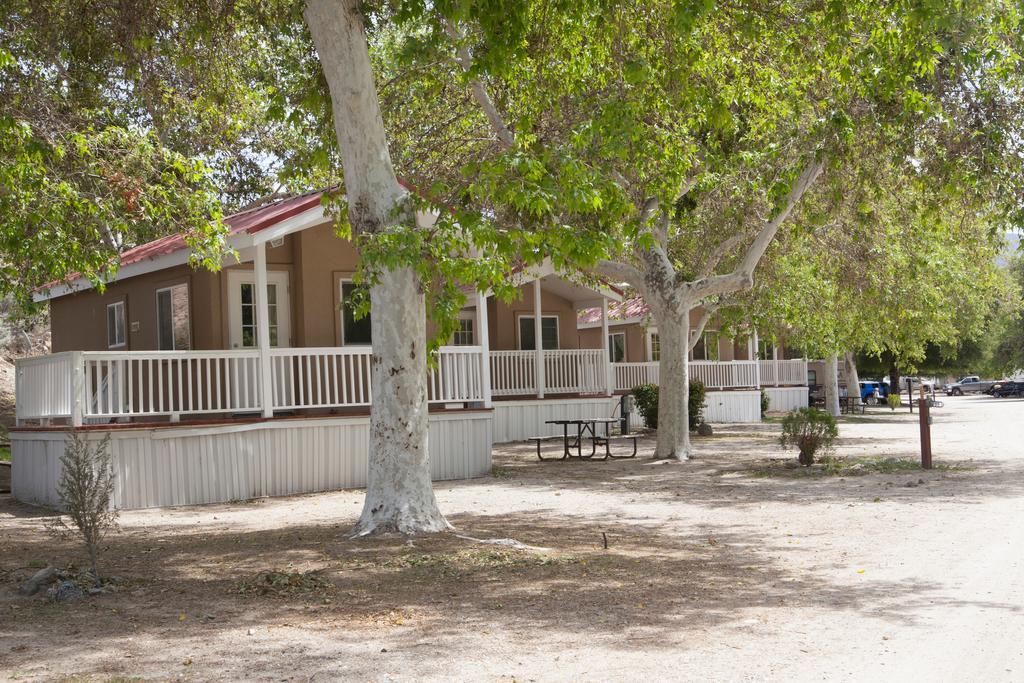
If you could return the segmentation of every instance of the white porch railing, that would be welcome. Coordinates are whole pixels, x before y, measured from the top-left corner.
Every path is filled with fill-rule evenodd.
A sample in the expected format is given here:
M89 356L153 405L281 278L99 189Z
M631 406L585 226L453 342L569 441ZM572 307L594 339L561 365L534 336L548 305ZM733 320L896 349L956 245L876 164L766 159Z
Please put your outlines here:
M216 351L70 352L19 360L16 367L17 420L44 420L65 418L72 423L119 418L216 414L262 411L261 371L257 349ZM326 348L276 348L269 351L271 393L274 410L368 406L371 401L370 371L372 356L371 348L334 347ZM482 348L475 347L443 347L438 351L437 366L428 372L428 400L433 403L476 402L485 401Z
M659 362L652 362L627 362L613 363L614 386L617 391L630 391L635 387L647 384L659 384Z
M690 377L701 381L709 389L754 388L758 387L757 366L755 361L690 361L689 366ZM616 391L627 391L642 384L659 384L658 362L643 362L639 363L613 363Z
M762 386L773 386L788 385L805 386L807 382L807 361L802 359L795 359L791 360L759 360L760 381Z
M546 350L542 351L544 366L544 391L549 394L564 393L595 394L607 392L608 366L603 349L568 349L564 350ZM531 350L521 351L491 351L492 392L495 396L512 395L537 395L536 351Z

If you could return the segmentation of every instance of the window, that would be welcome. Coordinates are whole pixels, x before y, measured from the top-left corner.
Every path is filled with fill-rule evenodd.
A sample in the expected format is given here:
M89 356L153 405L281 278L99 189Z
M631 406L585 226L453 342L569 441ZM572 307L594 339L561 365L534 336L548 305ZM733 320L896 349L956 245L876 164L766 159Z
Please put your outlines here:
M816 370L807 370L807 380L808 386L817 386Z
M542 316L541 324L542 332L542 349L559 349L558 316ZM519 319L520 350L535 350L534 316L522 315Z
M357 304L356 294L357 286L354 282L341 282L342 333L343 345L371 345L371 318L368 314L356 320L355 312Z
M190 349L190 329L188 284L181 284L166 288L157 290L157 327L159 347L162 350L185 350Z
M719 337L717 332L705 332L703 336L699 339L693 349L693 359L703 361L717 361L720 359L719 350Z
M660 361L660 341L658 333L650 333L649 337L650 343L650 361Z
M124 300L107 305L107 322L108 348L124 347L126 342L125 304Z
M453 334L453 344L459 346L463 345L471 347L474 343L474 320L471 318L461 318L458 322L458 326Z
M624 362L626 355L626 336L624 332L612 333L608 334L609 355L612 362Z
M776 346L771 340L759 340L758 345L758 358L766 360L770 360L774 358Z
M257 346L257 310L255 298L255 284L251 282L241 282L240 287L240 293L242 346L248 348ZM276 283L267 283L267 298L270 346L278 347L280 337L278 299L278 288Z

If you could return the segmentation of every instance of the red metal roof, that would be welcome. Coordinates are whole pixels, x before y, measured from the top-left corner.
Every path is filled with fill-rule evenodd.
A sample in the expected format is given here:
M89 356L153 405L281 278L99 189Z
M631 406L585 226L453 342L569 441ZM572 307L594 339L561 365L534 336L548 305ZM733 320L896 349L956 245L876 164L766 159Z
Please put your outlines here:
M243 233L254 234L269 227L318 205L325 190L318 190L313 192L282 200L260 207L234 214L224 219L228 227L228 235L235 235ZM121 266L168 254L187 248L183 235L177 234L151 241L123 252L120 257ZM75 279L78 275L73 275L70 279Z
M619 321L634 318L642 318L649 314L649 307L641 297L637 296L618 302L610 302L608 307L609 321ZM592 308L580 311L577 322L583 324L601 322L601 308Z

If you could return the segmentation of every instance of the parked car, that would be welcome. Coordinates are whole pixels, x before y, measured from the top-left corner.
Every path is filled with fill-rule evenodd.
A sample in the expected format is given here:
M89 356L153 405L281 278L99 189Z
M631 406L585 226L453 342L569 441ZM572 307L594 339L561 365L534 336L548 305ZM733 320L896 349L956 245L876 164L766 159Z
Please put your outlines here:
M888 385L882 382L874 380L863 380L859 382L861 402L871 405L876 405L883 401L888 397L889 391Z
M979 376L966 376L961 378L955 383L946 385L944 388L947 395L958 396L970 393L983 393L991 389L995 382L991 381L981 380Z
M990 394L996 397L1024 397L1024 381L1003 381L994 384Z

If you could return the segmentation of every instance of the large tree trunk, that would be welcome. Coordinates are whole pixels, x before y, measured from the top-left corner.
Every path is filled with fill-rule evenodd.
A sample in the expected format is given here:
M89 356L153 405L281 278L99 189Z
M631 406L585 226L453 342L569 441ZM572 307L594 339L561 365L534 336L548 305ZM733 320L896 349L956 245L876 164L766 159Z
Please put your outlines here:
M690 455L688 416L689 378L688 358L689 344L689 310L684 306L682 313L664 313L657 319L660 347L658 425L655 458L687 460Z
M859 379L854 352L846 352L843 359L846 384L848 396L859 399L860 395Z
M834 417L838 417L840 413L838 383L838 361L837 356L833 355L826 358L824 383L825 381L826 411Z
M371 420L367 493L361 518L352 534L357 535L394 531L402 533L432 532L450 528L438 509L431 484L427 442L426 354L425 309L422 283L411 269L404 268L376 273L379 279L371 288L373 359ZM371 65L359 0L308 0L304 13L331 95L335 128L341 152L349 219L356 234L380 233L391 225L415 220L405 191L399 184L391 162Z

